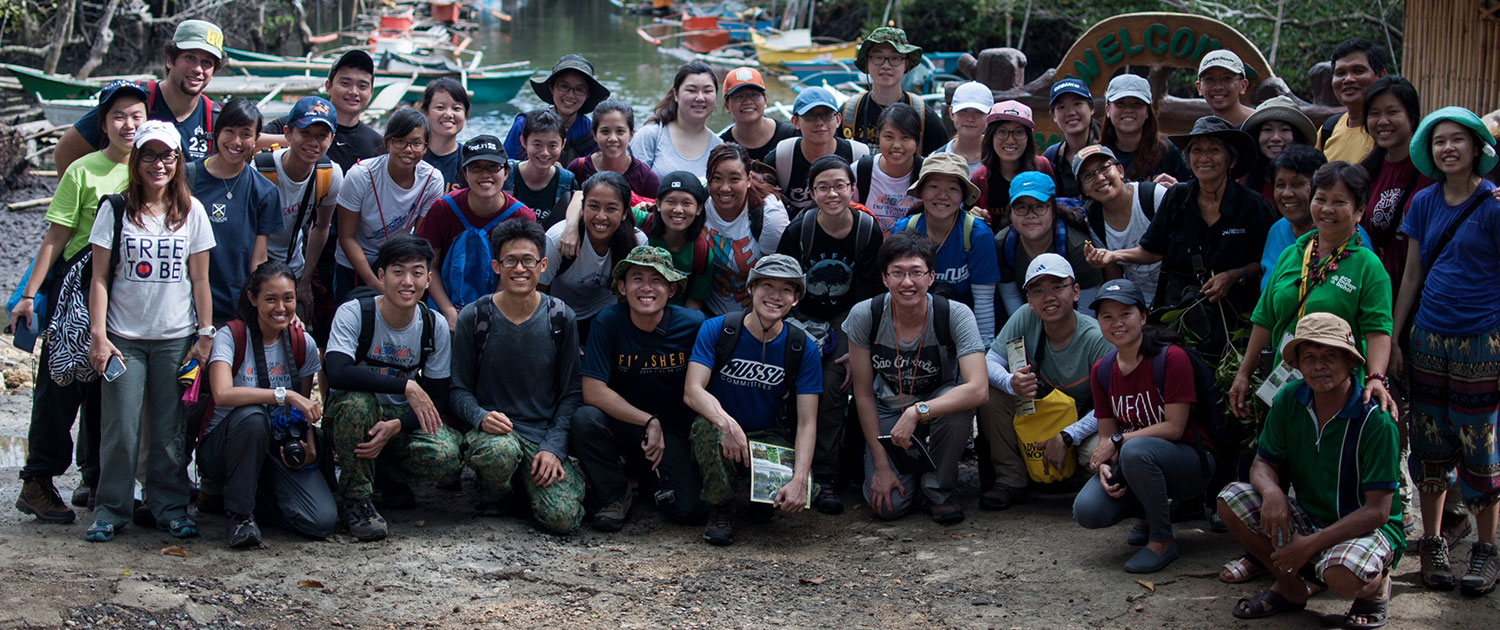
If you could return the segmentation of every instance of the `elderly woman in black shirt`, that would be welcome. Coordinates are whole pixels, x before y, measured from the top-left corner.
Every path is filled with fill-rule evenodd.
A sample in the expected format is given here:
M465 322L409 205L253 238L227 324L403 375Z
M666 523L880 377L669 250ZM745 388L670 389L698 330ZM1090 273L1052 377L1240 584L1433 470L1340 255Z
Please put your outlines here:
M1259 258L1269 227L1277 217L1262 196L1234 181L1250 170L1258 154L1254 140L1228 122L1214 115L1197 119L1191 133L1171 136L1170 140L1186 153L1195 179L1175 185L1168 192L1138 248L1110 251L1086 247L1089 263L1095 267L1115 263L1150 264L1162 260L1161 274L1153 304L1158 307L1191 306L1183 315L1185 326L1206 360L1213 364L1224 355L1233 331L1247 325L1240 317L1252 311L1258 298Z

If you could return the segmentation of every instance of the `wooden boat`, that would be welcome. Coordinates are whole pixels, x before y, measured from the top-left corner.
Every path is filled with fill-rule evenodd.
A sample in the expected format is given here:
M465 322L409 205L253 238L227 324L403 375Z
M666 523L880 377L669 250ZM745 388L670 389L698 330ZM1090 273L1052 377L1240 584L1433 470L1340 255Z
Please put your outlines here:
M106 82L118 79L134 81L154 80L154 76L147 74L99 77L86 79L77 79L67 75L48 73L28 67L10 64L0 64L0 68L4 68L15 76L23 92L51 99L87 99L98 93Z
M433 56L420 56L392 53L382 56L375 78L377 83L401 78L410 79L414 88L423 88L434 79L445 77L458 79L471 94L473 101L481 103L500 103L509 101L517 96L534 72L524 68L531 62L525 61L487 65L462 65L445 58ZM263 77L312 77L324 81L333 60L306 60L233 49L225 49L230 60L225 71L237 71ZM481 59L476 51L470 63Z
M96 99L47 99L36 97L48 122L54 125L72 125L97 104ZM395 108L413 87L410 80L391 80L378 90L362 117L367 122L374 122ZM290 113L296 99L288 100L278 92L271 92L261 97L256 106L266 119L282 117Z
M655 22L638 27L636 31L639 37L655 46L662 46L666 43L681 40L681 46L695 53L708 54L729 44L730 40L730 32L718 27L718 17L687 17L680 21L659 19Z
M854 60L858 44L854 42L843 42L827 38L812 38L810 29L792 29L769 38L752 32L752 39L758 58L763 65L783 65L788 61L808 61L824 59L833 60Z

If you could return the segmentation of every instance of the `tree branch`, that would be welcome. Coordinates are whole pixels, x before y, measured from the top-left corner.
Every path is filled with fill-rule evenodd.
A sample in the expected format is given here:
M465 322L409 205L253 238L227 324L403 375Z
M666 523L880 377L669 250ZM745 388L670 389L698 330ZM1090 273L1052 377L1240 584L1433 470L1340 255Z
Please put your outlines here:
M50 43L44 46L34 47L19 45L10 45L0 46L0 55L21 54L38 57L45 57L54 44Z
M142 23L149 26L160 24L174 24L200 15L208 11L228 4L230 0L213 0L192 6L171 16L161 17L152 17L149 6L142 0L133 0L132 12L137 13Z

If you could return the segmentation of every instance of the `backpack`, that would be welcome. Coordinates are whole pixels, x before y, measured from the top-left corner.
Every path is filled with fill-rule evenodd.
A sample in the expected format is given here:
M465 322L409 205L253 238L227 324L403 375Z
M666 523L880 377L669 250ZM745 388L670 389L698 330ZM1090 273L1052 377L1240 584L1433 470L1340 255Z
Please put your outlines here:
M855 164L856 180L856 187L860 201L866 204L870 203L869 194L875 161L877 154L869 154L860 158ZM922 155L915 155L911 177L915 178L920 172L923 161Z
M462 232L453 240L445 251L441 271L442 284L456 310L495 290L497 278L489 263L492 257L492 252L488 237L489 232L524 206L516 200L499 213L480 229L470 223L449 194L444 194L440 198L457 218L463 228Z
M66 386L74 382L89 383L97 381L101 376L90 363L88 355L91 344L89 303L92 281L92 246L82 252L63 278L58 290L58 300L55 312L46 330L47 369L55 383ZM114 221L112 242L106 291L111 291L117 268L120 262L120 243L125 215L125 200L123 194L110 194L100 198L100 207L105 202L110 203Z
M1101 204L1093 201L1085 215L1086 220L1093 235L1102 246L1107 246L1107 232ZM1146 182L1140 182L1136 184L1137 197L1144 215L1149 221L1154 219L1156 207L1155 190L1157 185Z
M312 209L320 206L331 190L333 163L326 153L314 165L314 185L305 188L292 229L297 236L302 235L306 227L305 222L310 215L315 215ZM254 154L254 163L256 170L274 184L279 184L275 155L270 149ZM294 239L283 262L290 264L294 257L297 241Z
M880 230L876 221L868 212L855 211L852 207L851 211L855 218L855 224L853 231L855 238L855 249L856 255L865 252L870 242ZM801 255L805 256L811 251L816 231L816 212L802 214L799 218L802 222L800 232Z
M546 298L550 327L550 334L557 356L561 356L567 319L566 305L562 300L543 294ZM491 324L489 310L482 308L476 308L475 334L473 342L477 349L476 357L483 355L486 347ZM563 375L559 373L555 375L557 392L564 391Z
M870 94L866 92L856 97L847 99L841 111L840 136L853 140L855 135L855 126L858 120L858 113ZM925 134L926 126L927 107L920 97L909 92L903 92L903 101L915 109L919 115L919 127ZM921 150L923 138L918 138L918 149Z
M1319 130L1319 140L1316 148L1320 150L1326 150L1327 143L1335 131L1341 116L1335 114L1324 121Z
M230 331L234 345L233 361L230 365L231 375L243 364L247 348L252 344L263 349L254 355L257 388L270 390L269 374L259 330L252 331L242 319L236 318L226 323L225 327ZM288 327L283 334L288 346L295 370L298 374L306 364L308 353L308 347L304 329L299 326ZM200 387L200 404L205 405L198 432L200 439L208 429L208 425L214 414L215 404L212 397L212 386ZM199 378L204 378L206 383L212 382L206 365L202 367Z
M201 104L204 108L204 132L211 140L213 137L213 125L214 103L206 94L200 94ZM148 94L146 104L146 109L148 113L154 108L154 104L158 93L158 81L154 80L146 81L144 86ZM176 121L167 121L175 125Z
M962 231L963 253L966 254L972 249L971 237L975 224L979 219L971 214L965 212L961 214L962 220ZM905 231L917 231L917 218L923 213L918 213L907 220Z
M551 212L566 212L566 209L572 198L572 190L576 179L572 171L560 165L554 165L554 171L558 179L551 209L533 208L537 213L539 218L549 216ZM510 159L508 163L508 173L502 189L513 194L517 186L525 184L523 179L517 184L520 160ZM627 207L627 217L629 212Z
M799 326L788 320L782 320L787 329L787 334L782 361L784 371L782 401L784 408L780 418L784 420L787 416L785 407L794 399L795 381L801 370L803 355L808 339L806 332ZM714 365L711 375L717 375L730 360L738 341L738 336L743 326L744 312L736 310L728 313L724 316L722 327L714 349Z
M773 150L775 158L775 166L779 186L784 190L789 190L794 184L791 179L796 154L800 152L800 135L781 140ZM852 164L870 154L869 146L861 142L846 140L842 138L837 138L835 154Z
M930 294L934 316L933 323L933 328L940 346L956 353L956 345L951 332L949 299L940 295ZM889 299L890 293L883 293L871 299L871 325L869 335L871 339L877 334Z
M1237 468L1233 461L1240 453L1241 441L1238 429L1230 423L1228 415L1224 411L1214 370L1206 364L1195 349L1183 345L1171 344L1185 350L1192 366L1196 402L1193 406L1188 425L1196 433L1202 474L1209 477L1210 469L1207 454L1212 453L1219 462L1212 475L1213 483L1219 485L1208 489L1215 495L1222 481L1227 482ZM1097 363L1091 376L1099 383L1104 383L1106 392L1110 390L1111 378L1119 351L1111 348ZM1163 350L1150 358L1152 374L1159 392L1166 380L1165 369L1167 349Z
M1006 230L1001 247L1000 262L1010 266L1013 276L1018 267L1018 253L1019 237L1017 232L1014 228ZM1060 219L1054 219L1054 241L1053 246L1054 252L1067 259L1067 235L1065 223Z
M372 287L359 287L350 292L348 300L357 300L360 308L360 327L355 356L356 365L370 365L398 370L404 370L408 368L368 357L369 350L373 342L376 315L375 292ZM422 319L423 327L420 340L420 346L416 370L422 370L427 356L435 350L435 318L431 309L423 301L418 301L419 314Z

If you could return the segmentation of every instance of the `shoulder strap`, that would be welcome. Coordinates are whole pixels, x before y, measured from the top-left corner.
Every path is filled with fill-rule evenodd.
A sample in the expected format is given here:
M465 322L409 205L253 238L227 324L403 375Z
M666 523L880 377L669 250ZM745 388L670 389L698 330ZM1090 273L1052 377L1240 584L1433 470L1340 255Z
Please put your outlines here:
M258 326L252 327L246 327L250 338L245 346L247 351L252 346L255 351L251 353L255 366L256 386L261 389L270 389L268 362L265 354L263 338ZM236 355L242 355L239 344L237 344ZM232 367L232 371L238 369L239 361Z
M886 306L889 300L889 293L882 293L871 299L870 329L868 333L868 339L872 346L879 330Z
M779 141L774 149L775 155L775 166L779 182L778 187L788 187L792 185L790 181L795 153L801 150L798 144L801 136L794 136Z
M278 183L278 175L276 165L276 158L274 153L270 149L266 149L253 155L255 169L259 172L273 183Z
M1438 261L1444 251L1456 234L1461 225L1473 214L1485 199L1489 198L1490 194L1481 191L1475 193L1474 198L1457 218L1446 229L1437 243L1431 260L1428 264L1429 269Z
M803 213L798 217L802 220L802 224L800 232L800 237L802 249L800 258L804 258L811 252L816 230L816 217L817 211L815 208Z
M784 347L783 362L784 375L783 380L784 398L794 398L796 381L801 372L803 354L807 339L806 333L798 326L787 320L783 320L787 335Z
M476 229L467 219L457 205L454 199L448 194L444 194L439 197L451 211L465 229L470 230Z
M1167 344L1162 350L1151 357L1151 362L1153 377L1157 388L1164 393L1165 385L1165 375L1167 352L1172 346Z
M870 182L873 172L875 156L867 155L858 159L856 163L856 185L859 196L859 201L869 204Z
M1093 376L1094 381L1103 384L1106 395L1112 390L1112 372L1117 361L1118 354L1118 350L1112 348L1102 357L1094 369ZM1048 343L1044 338L1042 344Z
M192 180L196 179L197 173L200 166L199 162L193 161L186 161L185 166L185 174L188 180L189 185L191 186Z
M1001 246L1001 263L1009 266L1014 274L1017 270L1017 262L1016 258L1018 243L1018 235L1013 226L1012 228L1007 230Z
M1144 215L1149 220L1154 219L1156 207L1155 184L1150 182L1140 182L1136 184L1138 199ZM1101 215L1101 224L1102 222L1102 213Z
M230 330L234 346L233 363L230 364L231 375L235 372L244 361L245 351L248 345L248 331L244 321L237 318L229 321L225 326Z
M299 373L302 368L306 365L307 349L308 349L307 340L304 329L300 326L287 328L288 341L292 351L292 358Z
M951 317L949 300L944 296L932 294L933 324L935 334L940 345L951 350L957 350L951 330L950 317Z
M565 330L567 322L567 317L565 311L565 305L563 301L549 295L547 305L549 317L550 335L554 344L555 356L562 356ZM554 390L560 396L564 393L570 375L564 373L560 370L554 369Z
M113 229L113 235L109 265L109 281L106 286L108 291L112 291L113 281L121 259L120 253L123 225L125 218L125 198L123 194L108 194L104 197L111 205L114 222Z
M209 138L213 138L213 109L214 105L211 99L205 94L200 94L201 104L204 109L204 122L205 132Z
M964 211L961 215L962 219L962 232L963 252L966 254L972 250L972 233L978 218Z
M1341 117L1340 115L1334 115L1325 120L1321 128L1320 126L1318 148L1325 151L1327 143L1334 131Z
M314 190L317 186L318 177L314 177L314 181L304 186L304 192L298 206L298 211L293 226L293 236L292 241L288 248L284 262L289 265L295 257L299 247L299 239L304 227L304 221L311 215L310 208L323 199L319 197L317 202L313 200ZM257 169L259 170L262 155L270 157L270 180L275 182L276 174L274 154L267 152L256 154Z
M420 339L421 346L418 359L417 369L425 375L425 360L435 349L435 320L433 312L424 301L419 301L418 305L423 324L423 328Z
M333 164L332 160L325 155L320 157L315 166L317 197L318 204L321 204L331 191Z
M360 312L360 328L357 340L355 363L358 364L367 362L370 348L373 342L375 323L375 297L360 297L358 301Z
M913 107L919 114L919 129L924 135L926 129L925 125L927 112L927 107L920 97L910 92L905 92L904 97L909 105ZM919 136L918 141L918 153L917 157L920 158L920 152L925 138Z
M483 228L486 233L490 231L500 223L514 215L520 208L525 206L518 200L508 206Z
M859 108L867 94L867 93L846 100L841 110L841 128L846 129L847 133L836 134L845 138L853 138Z
M854 212L856 221L855 230L856 238L855 242L856 246L855 255L858 256L865 252L874 235L878 228L873 217L866 213L862 212ZM916 220L913 219L908 221L908 229L911 229Z
M715 354L713 370L712 374L718 374L728 362L735 348L745 315L743 311L735 310L725 314L721 327L720 334L715 344Z
M749 220L752 237L758 242L763 231L764 221L764 206L762 202L747 202L746 210L749 214ZM778 160L780 159L778 153Z
M696 276L705 273L707 269L709 253L709 248L707 240L704 235L701 234L693 241L691 273Z
M1090 229L1092 236L1099 243L1101 248L1108 246L1106 226L1103 215L1104 210L1103 205L1099 202L1090 200L1088 204L1085 208L1085 219ZM1138 184L1137 191L1142 187Z
M847 146L848 158L851 162L865 156L874 154L868 145L862 142L855 140L843 140L845 144L840 146L841 149Z

